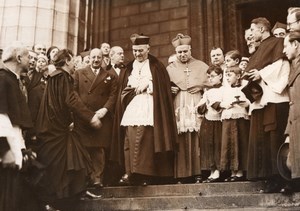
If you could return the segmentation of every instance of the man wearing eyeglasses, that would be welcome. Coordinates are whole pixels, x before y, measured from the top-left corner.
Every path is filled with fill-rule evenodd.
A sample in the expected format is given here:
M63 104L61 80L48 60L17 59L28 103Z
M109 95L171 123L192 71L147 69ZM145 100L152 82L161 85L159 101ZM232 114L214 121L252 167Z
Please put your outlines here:
M300 31L300 7L292 7L288 9L287 24L287 30L290 31Z
M175 155L175 176L178 180L179 183L188 182L200 182L199 174L201 174L199 153L199 139L198 134L201 122L201 120L193 110L193 109L201 99L204 87L204 83L207 79L206 72L208 68L208 65L201 61L193 58L191 54L191 37L187 35L179 34L172 40L172 45L174 46L177 59L167 67L171 82L171 88L174 99L174 105L178 134L178 149Z

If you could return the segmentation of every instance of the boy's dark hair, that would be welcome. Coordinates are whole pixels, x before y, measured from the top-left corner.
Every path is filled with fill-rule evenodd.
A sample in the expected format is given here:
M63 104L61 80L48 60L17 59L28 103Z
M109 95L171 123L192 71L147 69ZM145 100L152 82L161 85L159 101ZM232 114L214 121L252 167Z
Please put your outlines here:
M234 60L238 59L239 63L240 62L242 57L239 51L237 50L232 50L228 52L227 52L225 56L225 57L228 56Z
M209 66L209 68L207 70L207 74L212 74L210 73L214 72L218 75L222 74L223 76L223 71L219 66L211 65L213 66Z
M226 72L232 72L236 74L237 75L242 75L242 70L243 69L239 68L239 66L234 66L232 67L228 67L226 70Z

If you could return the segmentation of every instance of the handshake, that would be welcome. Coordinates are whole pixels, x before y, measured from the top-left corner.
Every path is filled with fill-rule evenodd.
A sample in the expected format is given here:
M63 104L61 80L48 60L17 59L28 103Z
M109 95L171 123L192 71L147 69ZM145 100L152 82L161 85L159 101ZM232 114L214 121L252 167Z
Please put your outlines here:
M102 108L96 111L94 116L93 117L90 122L91 126L96 129L100 129L102 126L101 118L103 118L106 114L108 111L108 109L106 108Z

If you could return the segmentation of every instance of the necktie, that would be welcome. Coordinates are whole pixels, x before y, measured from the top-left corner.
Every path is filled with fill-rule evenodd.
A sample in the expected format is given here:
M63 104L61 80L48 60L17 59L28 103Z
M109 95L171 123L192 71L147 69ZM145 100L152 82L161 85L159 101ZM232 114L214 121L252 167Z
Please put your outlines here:
M33 71L31 69L30 72L29 70L27 74L29 79L30 80L31 80L33 76Z
M124 68L126 66L122 63L118 64L115 64L114 66L115 70L117 68Z
M98 70L96 68L94 71L95 76L96 75L98 74Z
M19 82L19 86L22 93L25 97L26 99L26 103L28 100L28 95L27 90L25 86L21 80L22 79L18 79Z

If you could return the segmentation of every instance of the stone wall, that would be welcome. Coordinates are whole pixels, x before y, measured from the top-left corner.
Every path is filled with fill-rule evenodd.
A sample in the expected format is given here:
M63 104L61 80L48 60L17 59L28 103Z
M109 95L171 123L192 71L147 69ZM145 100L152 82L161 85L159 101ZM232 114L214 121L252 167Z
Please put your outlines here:
M111 8L110 27L110 42L112 46L118 45L124 48L127 62L133 58L131 50L131 43L129 38L131 34L136 33L140 34L141 33L150 37L150 53L157 57L165 64L167 64L167 60L170 55L174 53L174 49L170 41L179 33L188 34L188 0L112 0Z

